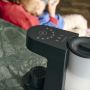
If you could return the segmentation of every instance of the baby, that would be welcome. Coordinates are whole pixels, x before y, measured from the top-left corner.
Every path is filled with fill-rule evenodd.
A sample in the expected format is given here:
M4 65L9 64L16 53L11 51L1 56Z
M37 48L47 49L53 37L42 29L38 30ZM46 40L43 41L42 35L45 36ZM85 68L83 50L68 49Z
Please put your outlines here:
M56 15L55 13L57 4L59 3L59 0L55 0L57 1L52 5L52 1L51 3L52 0L49 0L47 3L47 0L11 0L7 2L2 0L0 2L0 17L20 27L26 30L28 30L30 27L38 25L46 25L58 28L63 29L63 19L60 15ZM48 6L47 9L49 11L45 12L44 11L46 8L46 6Z
M7 0L9 1L5 0L0 0L0 17L24 29L24 30L28 30L30 27L38 25L47 25L49 26L58 28L63 30L63 29L65 30L74 32L79 33L80 36L85 36L87 27L87 22L85 18L83 16L79 15L75 15L61 16L60 14L56 14L56 6L58 5L59 1L60 0L54 0L56 1L50 0ZM47 6L47 10L46 12L46 8Z

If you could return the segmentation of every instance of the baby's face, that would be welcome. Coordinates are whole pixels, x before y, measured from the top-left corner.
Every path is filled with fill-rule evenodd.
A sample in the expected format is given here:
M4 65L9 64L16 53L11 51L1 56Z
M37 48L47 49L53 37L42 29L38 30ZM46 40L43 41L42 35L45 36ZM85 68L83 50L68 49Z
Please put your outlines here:
M45 9L46 5L44 1L42 0L26 0L26 1L23 5L26 10L32 14L36 16L38 16L42 14Z

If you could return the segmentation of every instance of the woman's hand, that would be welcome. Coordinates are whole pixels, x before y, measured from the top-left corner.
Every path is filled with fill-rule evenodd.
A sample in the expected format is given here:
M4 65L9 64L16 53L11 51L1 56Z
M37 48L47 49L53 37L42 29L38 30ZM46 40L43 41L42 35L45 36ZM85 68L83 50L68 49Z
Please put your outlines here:
M59 3L60 0L49 0L48 3L48 10L49 14L51 17L55 17L56 7Z

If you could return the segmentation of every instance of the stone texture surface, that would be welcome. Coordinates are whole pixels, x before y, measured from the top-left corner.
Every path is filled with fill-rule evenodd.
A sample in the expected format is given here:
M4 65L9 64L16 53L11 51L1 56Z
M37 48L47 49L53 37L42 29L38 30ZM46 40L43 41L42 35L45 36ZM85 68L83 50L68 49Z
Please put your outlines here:
M21 83L22 76L32 68L32 67L40 65L41 66L46 66L46 64L47 60L44 58L30 51L26 48L26 32L17 27L14 26L8 23L3 21L4 20L0 20L0 90L23 90Z

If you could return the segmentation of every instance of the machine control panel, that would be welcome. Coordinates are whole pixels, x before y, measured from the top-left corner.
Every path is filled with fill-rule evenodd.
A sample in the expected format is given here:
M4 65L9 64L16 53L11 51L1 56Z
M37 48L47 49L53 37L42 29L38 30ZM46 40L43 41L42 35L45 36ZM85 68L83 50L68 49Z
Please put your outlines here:
M47 26L34 26L36 27L32 27L28 32L28 35L26 35L30 37L28 38L31 38L40 42L53 46L62 49L60 48L65 48L65 44L67 40L73 37L75 37L79 35L75 33L74 33L59 29Z

